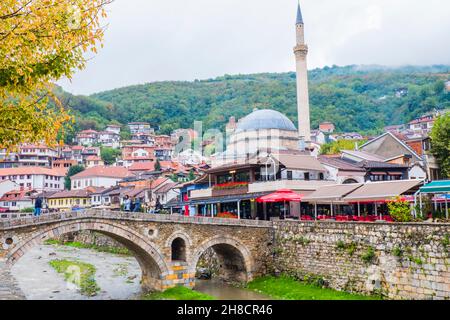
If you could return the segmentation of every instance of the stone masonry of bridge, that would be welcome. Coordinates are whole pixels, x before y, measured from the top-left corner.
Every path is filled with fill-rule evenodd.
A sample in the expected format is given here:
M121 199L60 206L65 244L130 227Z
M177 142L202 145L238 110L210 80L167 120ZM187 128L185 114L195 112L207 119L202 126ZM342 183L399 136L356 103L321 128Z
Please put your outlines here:
M194 287L197 262L204 252L211 248L215 251L221 266L221 277L234 282L245 282L267 273L267 269L272 257L272 248L273 236L270 222L260 221L202 218L193 218L178 216L120 213L102 210L90 210L82 213L62 213L34 218L0 221L0 263L12 266L32 247L41 244L46 240L56 238L68 233L87 230L97 232L112 238L131 251L141 266L143 288L150 290L162 290L178 285Z

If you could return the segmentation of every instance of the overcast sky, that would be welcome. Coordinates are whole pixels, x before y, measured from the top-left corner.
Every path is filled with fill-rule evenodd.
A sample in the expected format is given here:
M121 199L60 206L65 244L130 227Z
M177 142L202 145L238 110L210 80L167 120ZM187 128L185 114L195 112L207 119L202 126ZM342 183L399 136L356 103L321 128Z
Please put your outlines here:
M94 58L90 60L86 69L77 73L72 82L60 81L61 85L70 92L78 94L87 94L129 85L156 81L205 79L228 74L294 71L295 61L292 51L295 39L296 0L116 0L108 7L109 17L104 46ZM331 65L365 64L404 65L450 64L450 0L301 0L307 42L309 46L309 69Z

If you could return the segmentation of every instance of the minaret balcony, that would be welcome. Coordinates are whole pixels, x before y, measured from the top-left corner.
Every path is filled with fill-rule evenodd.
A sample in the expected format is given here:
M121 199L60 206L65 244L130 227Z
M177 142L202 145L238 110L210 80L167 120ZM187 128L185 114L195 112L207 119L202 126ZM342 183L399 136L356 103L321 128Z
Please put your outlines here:
M294 52L297 56L297 54L301 56L306 56L308 53L308 46L303 44L300 44L294 47Z

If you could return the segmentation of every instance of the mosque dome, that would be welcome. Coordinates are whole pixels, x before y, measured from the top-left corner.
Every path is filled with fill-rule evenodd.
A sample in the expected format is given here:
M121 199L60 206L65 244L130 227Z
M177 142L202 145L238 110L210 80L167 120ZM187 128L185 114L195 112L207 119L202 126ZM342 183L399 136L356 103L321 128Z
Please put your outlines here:
M247 131L265 129L275 129L289 131L297 131L295 125L286 116L279 112L274 110L266 109L261 110L256 110L239 121L237 125L237 131Z

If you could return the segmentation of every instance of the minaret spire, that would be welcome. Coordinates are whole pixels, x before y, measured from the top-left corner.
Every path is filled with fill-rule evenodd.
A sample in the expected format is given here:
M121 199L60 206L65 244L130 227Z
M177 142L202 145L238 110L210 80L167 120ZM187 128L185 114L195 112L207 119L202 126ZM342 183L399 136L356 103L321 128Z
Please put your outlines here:
M303 140L309 147L311 140L310 117L309 94L308 82L307 65L308 46L305 44L304 29L305 29L301 9L299 2L297 11L296 28L296 45L294 49L296 60L297 91L298 119L299 126L298 127L300 139Z
M298 6L297 13L296 23L297 25L300 24L304 24L301 10L300 3L301 2L298 2Z

